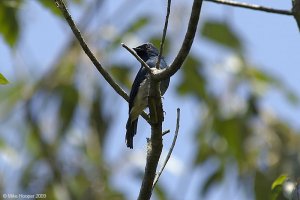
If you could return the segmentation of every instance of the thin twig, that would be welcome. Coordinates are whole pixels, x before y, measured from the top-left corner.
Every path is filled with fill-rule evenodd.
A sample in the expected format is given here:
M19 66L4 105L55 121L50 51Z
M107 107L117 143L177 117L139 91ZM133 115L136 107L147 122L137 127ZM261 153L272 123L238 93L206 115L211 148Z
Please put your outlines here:
M68 23L75 36L79 42L82 48L86 54L90 59L99 72L115 91L127 101L129 101L129 97L125 91L115 82L108 72L104 69L100 63L91 51L84 40L80 32L72 18L67 9L63 1L64 0L53 0L54 2L61 11L63 15ZM140 115L149 123L149 119L148 115L144 112Z
M167 68L158 73L154 76L154 79L159 80L163 80L173 75L179 70L186 58L190 51L195 35L197 28L201 10L203 0L194 0L187 30L184 40L178 53L171 65Z
M133 50L123 43L121 43L122 47L123 47L131 53L143 66L147 69L150 74L152 74L152 70L148 65L148 64L141 59L134 50Z
M167 31L169 18L171 5L171 0L168 0L167 10L166 19L165 17L165 22L164 26L163 33L160 45L160 49L157 62L156 64L156 68L159 69L161 58L162 57L164 44Z
M262 11L276 14L289 15L293 15L293 13L291 11L287 10L283 10L271 8L260 6L261 5L250 4L242 2L238 2L230 0L205 0L205 1L228 5L238 7L246 8L254 10Z
M177 138L179 130L180 116L180 110L181 109L177 108L177 117L176 128L172 144L165 160L162 166L162 167L156 176L154 181L153 184L152 190L153 190L161 175L164 169L167 164L168 160L169 160L173 150L176 143Z
M170 133L170 130L169 129L165 131L162 133L162 137L163 136L167 134Z

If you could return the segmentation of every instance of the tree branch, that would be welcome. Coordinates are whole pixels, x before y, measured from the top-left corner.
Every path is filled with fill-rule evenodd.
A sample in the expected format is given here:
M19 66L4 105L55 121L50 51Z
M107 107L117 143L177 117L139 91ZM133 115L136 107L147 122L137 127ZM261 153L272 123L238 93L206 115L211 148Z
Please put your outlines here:
M144 176L143 179L139 195L137 200L150 200L152 193L152 188L158 163L160 158L163 146L162 139L162 123L164 119L161 98L159 88L159 80L155 80L154 78L156 75L151 72L150 81L150 88L149 92L148 103L151 125L151 138L147 144L147 157ZM166 18L163 33L162 39L160 47L160 51L156 65L156 69L158 69L160 73L159 67L161 58L168 25L168 21L170 10L171 0L168 1Z
M288 15L292 15L294 14L290 11L286 10L275 9L261 6L260 5L250 4L242 2L238 2L230 0L206 0L204 1L212 2L220 4L223 4L232 6L245 8L254 10L267 12L277 14Z
M180 49L177 55L171 65L167 68L156 74L155 73L154 79L158 80L162 80L172 76L173 75L179 70L190 51L195 35L197 28L201 10L203 0L194 0L187 30L184 40Z
M151 138L148 142L147 149L147 158L143 180L138 198L138 200L147 200L151 198L153 185L156 171L158 163L162 150L163 145L162 142L162 123L164 119L161 98L159 90L159 81L170 77L178 71L186 58L189 52L193 42L197 28L198 23L200 15L201 8L203 0L194 0L190 18L186 34L183 43L179 52L172 64L165 70L160 70L154 74L150 78L150 88L148 100L148 105L150 113L151 134Z
M163 48L164 44L167 31L169 18L171 5L171 0L168 0L167 10L166 19L165 17L165 22L164 26L163 33L160 45L160 49L157 62L156 64L156 68L159 69L161 59L163 51Z
M151 198L152 192L153 180L154 182L157 167L162 150L163 146L162 139L162 132L163 112L161 98L159 90L159 82L154 80L150 76L150 87L148 101L149 112L150 116L151 128L151 138L148 142L147 147L147 157L144 175L138 198L138 200L148 200Z
M177 117L176 128L172 144L165 160L163 164L161 169L156 176L154 181L153 184L152 190L153 190L161 175L171 155L173 150L176 143L177 138L179 130L180 116L180 110L181 109L177 108Z
M104 69L100 63L91 51L82 37L80 32L72 18L67 9L63 1L64 0L53 0L62 13L69 25L75 36L79 42L83 50L90 59L98 71L111 86L114 90L128 102L129 101L129 97L125 91L115 82L108 72ZM140 115L149 123L149 119L148 115L144 112Z
M143 179L139 195L137 200L150 200L152 193L152 188L158 163L160 158L163 146L162 139L162 124L164 117L160 93L159 88L159 81L153 79L157 73L151 69L147 69L151 72L150 81L150 87L148 100L148 104L151 124L151 139L147 143L147 157L144 176ZM157 61L156 65L156 69L160 72L159 68L163 50L164 43L168 26L168 22L170 11L171 4L171 0L168 0L167 12L164 26L162 38L160 46L160 50ZM142 61L139 57L131 52L141 63L145 66ZM126 48L123 44L122 46Z

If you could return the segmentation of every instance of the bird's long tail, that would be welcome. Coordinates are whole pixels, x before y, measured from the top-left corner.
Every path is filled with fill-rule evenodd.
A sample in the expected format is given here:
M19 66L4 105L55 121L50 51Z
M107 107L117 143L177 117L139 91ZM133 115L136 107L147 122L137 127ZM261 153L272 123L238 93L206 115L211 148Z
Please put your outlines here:
M137 128L138 118L135 120L131 122L131 118L129 116L126 126L126 135L125 140L127 147L131 148L132 150L133 146L133 139L134 135L136 135Z

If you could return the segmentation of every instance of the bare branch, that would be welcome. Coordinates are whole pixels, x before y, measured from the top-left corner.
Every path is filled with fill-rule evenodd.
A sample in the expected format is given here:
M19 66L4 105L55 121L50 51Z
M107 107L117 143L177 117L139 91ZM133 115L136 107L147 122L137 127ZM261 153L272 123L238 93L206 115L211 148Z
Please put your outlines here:
M159 67L163 51L163 48L164 44L167 31L169 18L171 5L171 0L168 0L167 10L166 19L165 17L165 22L164 26L163 33L160 45L160 49L157 62L156 64L156 68L159 69Z
M177 138L179 130L180 116L180 110L181 109L177 108L177 117L176 128L172 144L165 160L160 171L159 171L154 180L152 190L153 190L161 175L164 169L167 164L168 160L169 160L173 150L176 143Z
M163 146L162 139L162 132L163 112L161 98L159 90L159 83L151 78L150 79L150 87L148 99L148 104L150 117L151 131L151 138L148 142L147 149L147 156L144 176L143 179L138 198L138 200L148 200L151 198L153 181L154 181L157 167L161 154Z
M292 15L294 14L290 11L286 10L275 9L261 6L260 5L250 4L242 2L238 2L230 0L206 0L204 1L212 2L220 4L223 4L232 6L245 8L254 10L267 12L277 14L288 15Z
M167 134L170 133L170 130L169 129L165 131L162 133L162 137L163 136Z
M158 73L154 76L154 79L158 80L162 80L172 76L173 75L179 70L190 51L195 35L197 28L201 10L203 0L194 0L187 30L184 40L182 44L181 48L178 53L171 65L167 68Z
M152 74L152 70L148 65L148 64L141 59L134 50L133 50L123 43L120 44L133 55L143 66L147 69L150 74Z

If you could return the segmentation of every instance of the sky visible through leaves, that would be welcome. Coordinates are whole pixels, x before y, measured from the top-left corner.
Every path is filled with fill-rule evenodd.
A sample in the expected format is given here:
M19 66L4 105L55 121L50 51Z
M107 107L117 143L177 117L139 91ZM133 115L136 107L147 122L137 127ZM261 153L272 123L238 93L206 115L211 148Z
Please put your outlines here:
M164 157L171 143L175 127L177 106L181 109L181 122L179 136L172 156L154 194L154 199L198 199L201 195L208 199L263 199L270 196L272 183L284 173L295 179L300 176L293 167L299 166L297 159L300 110L298 100L300 94L298 60L299 32L294 18L235 8L204 2L198 32L190 55L181 71L171 78L171 85L163 100L164 109L166 113L163 128L172 130L164 139ZM128 150L124 145L125 124L127 120L128 104L110 88L73 40L69 28L54 7L45 0L23 2L7 9L3 3L0 7L13 16L8 23L12 26L0 31L0 72L10 83L3 85L5 79L0 77L0 147L2 154L0 161L1 171L1 191L8 193L35 192L47 193L49 198L55 199L57 194L66 194L73 199L108 199L133 199L137 196L144 167L146 139L150 132L149 126L140 119L134 150ZM103 64L123 88L127 91L139 67L139 63L120 46L121 41L132 47L148 41L158 45L162 31L166 4L158 1L121 1L117 3L108 1L99 2L89 8L94 1L76 1L69 3L71 14L84 30L87 42ZM177 52L183 38L191 6L191 1L173 1L165 51L166 60L170 63ZM258 4L283 9L290 9L290 2L272 2L250 1ZM86 9L91 9L85 18L80 18ZM4 24L0 15L0 23ZM242 187L249 184L250 188Z

